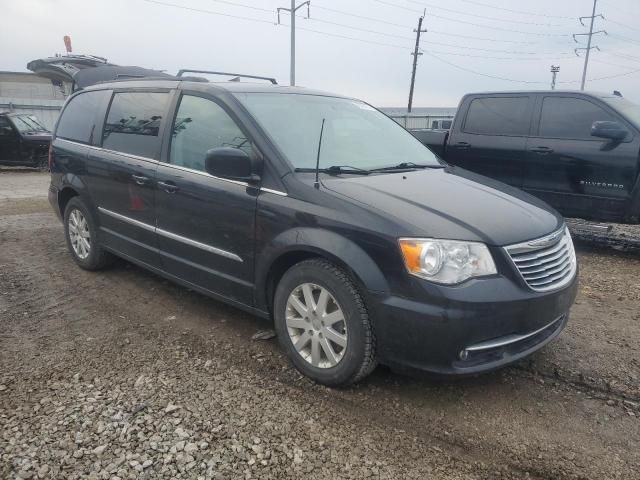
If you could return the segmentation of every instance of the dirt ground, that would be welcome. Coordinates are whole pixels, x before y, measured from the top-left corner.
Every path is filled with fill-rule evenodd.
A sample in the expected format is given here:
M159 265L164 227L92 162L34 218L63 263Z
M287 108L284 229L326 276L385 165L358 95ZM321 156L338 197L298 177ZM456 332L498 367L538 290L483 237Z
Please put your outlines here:
M467 379L408 378L379 367L366 382L348 389L330 389L310 383L295 371L273 341L252 341L252 334L269 326L266 322L175 285L122 261L103 273L81 271L67 254L61 225L46 205L45 192L28 198L0 198L0 478L134 478L233 479L237 478L524 479L640 479L640 255L579 247L582 286L568 326L557 340L526 361L492 374ZM42 174L0 172L0 191L19 176L34 177Z

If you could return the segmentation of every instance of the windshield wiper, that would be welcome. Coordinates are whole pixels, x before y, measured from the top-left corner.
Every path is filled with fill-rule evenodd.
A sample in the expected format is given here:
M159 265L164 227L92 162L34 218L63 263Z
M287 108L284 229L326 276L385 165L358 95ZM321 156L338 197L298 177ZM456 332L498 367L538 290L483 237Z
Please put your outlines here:
M432 168L443 168L443 165L425 164L418 164L411 162L403 162L396 165L372 169L369 171L374 172L388 171L399 170L421 169Z
M346 165L335 165L328 167L319 169L319 172L326 173L331 175L344 174L365 175L369 175L372 171L357 167ZM317 170L314 168L296 168L295 171L298 172L314 172Z

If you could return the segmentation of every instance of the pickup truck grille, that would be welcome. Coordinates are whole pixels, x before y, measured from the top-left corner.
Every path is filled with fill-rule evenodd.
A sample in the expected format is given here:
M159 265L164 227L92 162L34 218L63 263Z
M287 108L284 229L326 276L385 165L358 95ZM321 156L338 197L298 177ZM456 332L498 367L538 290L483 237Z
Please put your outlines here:
M567 285L575 276L577 265L573 243L568 230L566 227L542 238L505 247L506 250L515 266L524 280L531 289L542 292L556 289Z

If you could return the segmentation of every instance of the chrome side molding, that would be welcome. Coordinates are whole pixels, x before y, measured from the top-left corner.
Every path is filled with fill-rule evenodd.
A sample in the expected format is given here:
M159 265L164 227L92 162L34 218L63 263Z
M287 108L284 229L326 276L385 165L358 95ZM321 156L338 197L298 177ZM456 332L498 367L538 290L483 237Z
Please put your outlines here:
M239 262L243 262L242 258L236 254L180 235L156 227L109 210L102 207L98 207L99 212L111 217L165 237L211 253L231 259Z

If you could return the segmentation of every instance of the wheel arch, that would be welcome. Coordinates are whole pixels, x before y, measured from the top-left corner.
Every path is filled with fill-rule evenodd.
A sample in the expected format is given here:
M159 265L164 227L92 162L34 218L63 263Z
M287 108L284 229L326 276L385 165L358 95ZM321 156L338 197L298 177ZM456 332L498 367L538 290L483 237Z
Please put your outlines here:
M62 217L64 217L65 208L71 198L78 196L88 205L86 206L93 211L94 207L92 203L85 183L75 174L68 173L62 176L60 184L60 190L58 194L58 206Z
M258 261L256 265L256 306L260 309L273 313L273 297L277 284L287 270L299 262L312 258L323 258L344 269L352 278L365 297L367 291L388 291L388 286L385 277L373 259L363 249L350 239L329 230L310 228L297 228L279 234L262 253L256 257Z

